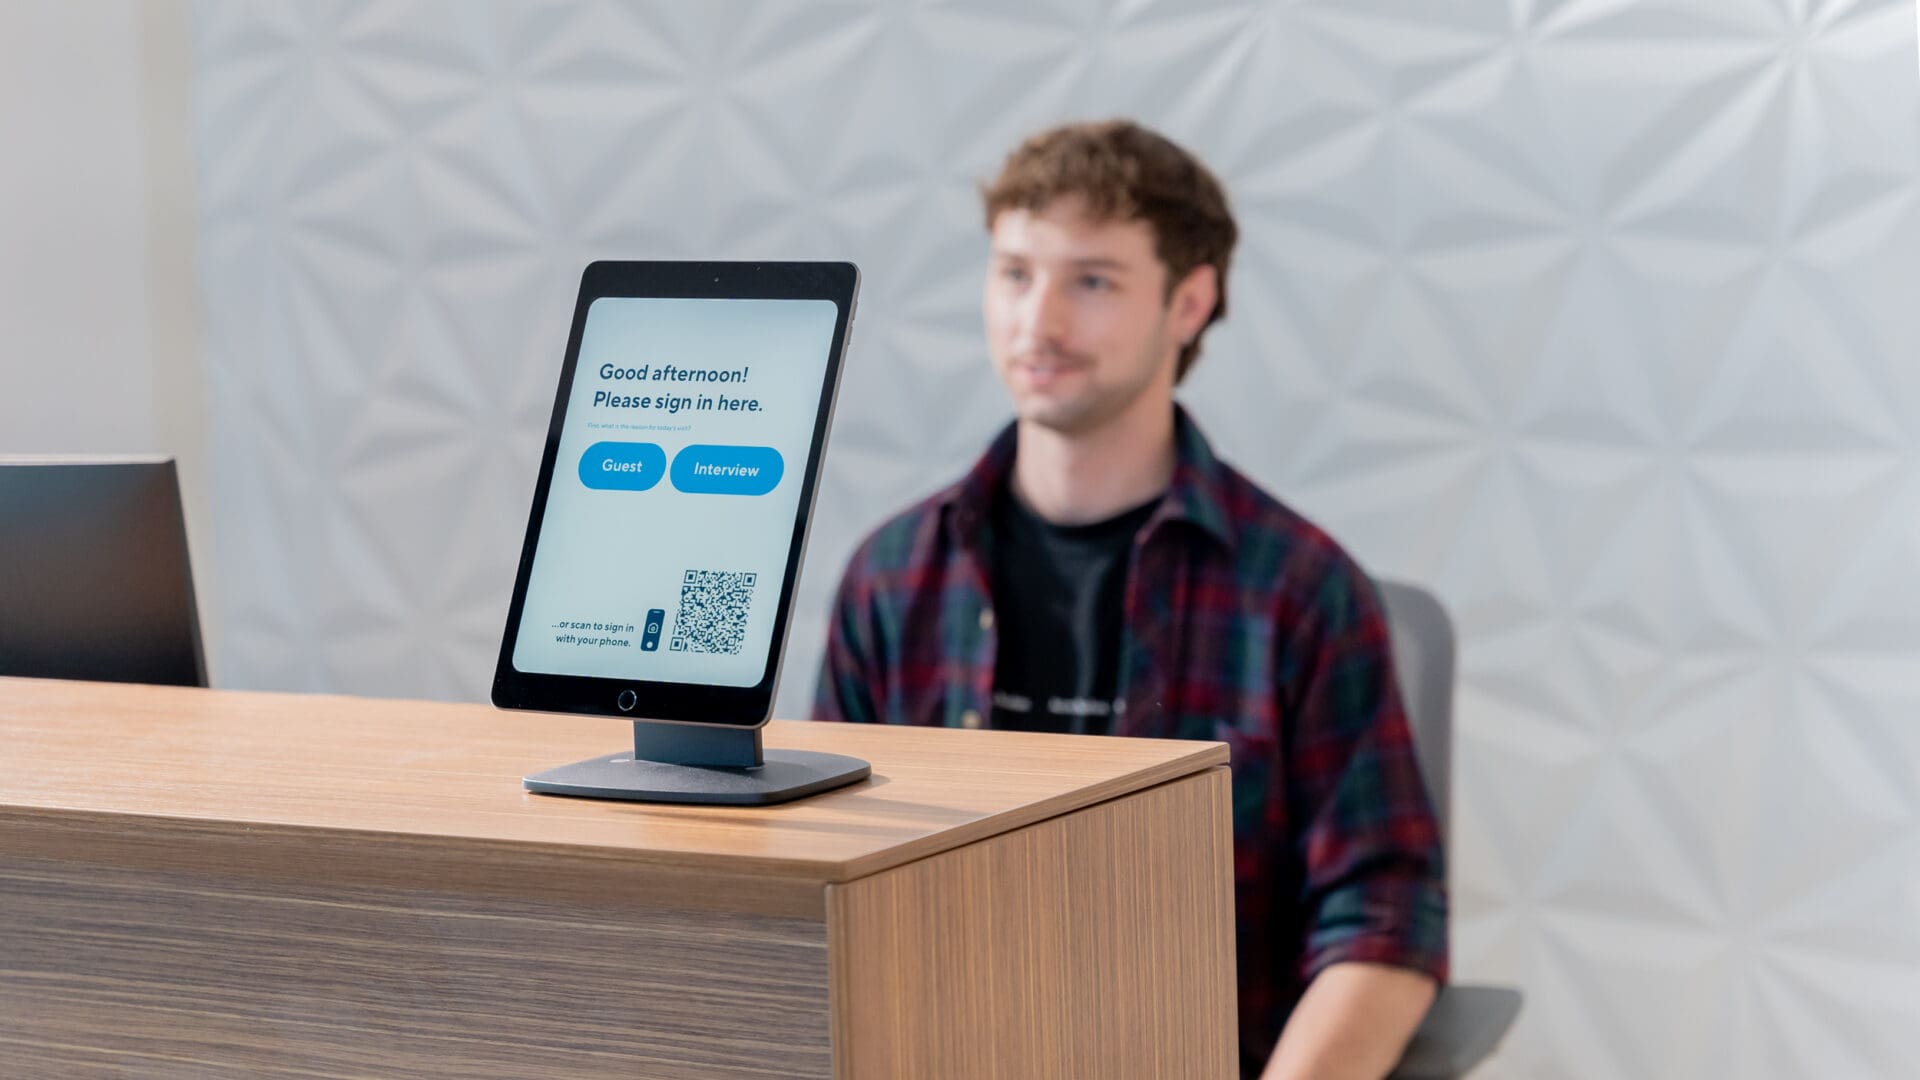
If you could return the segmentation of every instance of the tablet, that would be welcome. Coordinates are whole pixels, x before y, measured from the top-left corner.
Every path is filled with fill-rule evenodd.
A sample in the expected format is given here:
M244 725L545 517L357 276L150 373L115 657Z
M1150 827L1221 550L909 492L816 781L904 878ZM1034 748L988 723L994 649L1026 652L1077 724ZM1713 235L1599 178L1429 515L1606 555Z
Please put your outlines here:
M595 262L583 274L491 692L497 706L749 728L769 719L858 284L858 269L850 263Z

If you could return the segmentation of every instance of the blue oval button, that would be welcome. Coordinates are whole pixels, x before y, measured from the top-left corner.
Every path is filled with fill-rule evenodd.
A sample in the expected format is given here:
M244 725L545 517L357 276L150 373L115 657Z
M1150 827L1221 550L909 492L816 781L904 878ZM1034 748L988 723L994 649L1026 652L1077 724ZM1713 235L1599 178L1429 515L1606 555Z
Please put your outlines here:
M657 485L666 471L666 457L662 448L654 443L600 442L592 445L583 453L578 468L579 478L586 487L603 490L645 491Z
M774 448L761 446L731 446L694 444L685 447L676 454L671 467L671 480L674 487L682 492L699 494L764 495L777 486L784 472L783 458Z

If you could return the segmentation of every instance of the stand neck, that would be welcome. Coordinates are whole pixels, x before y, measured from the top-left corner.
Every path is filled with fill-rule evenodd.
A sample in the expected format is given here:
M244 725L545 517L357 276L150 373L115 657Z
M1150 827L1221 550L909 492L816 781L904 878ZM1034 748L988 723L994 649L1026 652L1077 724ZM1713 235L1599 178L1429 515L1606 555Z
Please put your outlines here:
M693 766L733 768L758 768L763 765L762 724L751 727L727 727L634 720L634 759L641 761Z

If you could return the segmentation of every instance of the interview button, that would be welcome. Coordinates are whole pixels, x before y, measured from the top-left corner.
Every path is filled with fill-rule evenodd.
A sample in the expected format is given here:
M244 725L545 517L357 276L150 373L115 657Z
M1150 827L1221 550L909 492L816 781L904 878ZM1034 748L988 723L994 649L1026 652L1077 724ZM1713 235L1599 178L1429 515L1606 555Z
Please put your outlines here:
M695 444L683 448L674 457L670 475L673 486L683 492L696 494L763 495L773 490L782 478L784 465L781 455L772 447L711 445Z
M662 448L655 443L635 442L599 442L590 446L582 455L578 468L579 478L585 487L602 490L645 491L657 485L666 471L666 457Z

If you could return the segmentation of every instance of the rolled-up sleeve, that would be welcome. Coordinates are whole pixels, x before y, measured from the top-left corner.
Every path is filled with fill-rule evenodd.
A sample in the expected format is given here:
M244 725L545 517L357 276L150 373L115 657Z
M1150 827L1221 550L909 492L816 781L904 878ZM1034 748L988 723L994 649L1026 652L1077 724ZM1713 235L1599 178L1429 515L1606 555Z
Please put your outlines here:
M1294 833L1302 876L1301 902L1306 934L1299 973L1303 983L1331 964L1351 961L1379 963L1422 971L1443 984L1448 974L1447 898L1439 827L1417 761L1409 727L1395 680L1385 615L1371 582L1356 569L1329 577L1293 654L1299 658L1286 763L1289 818L1301 825Z

